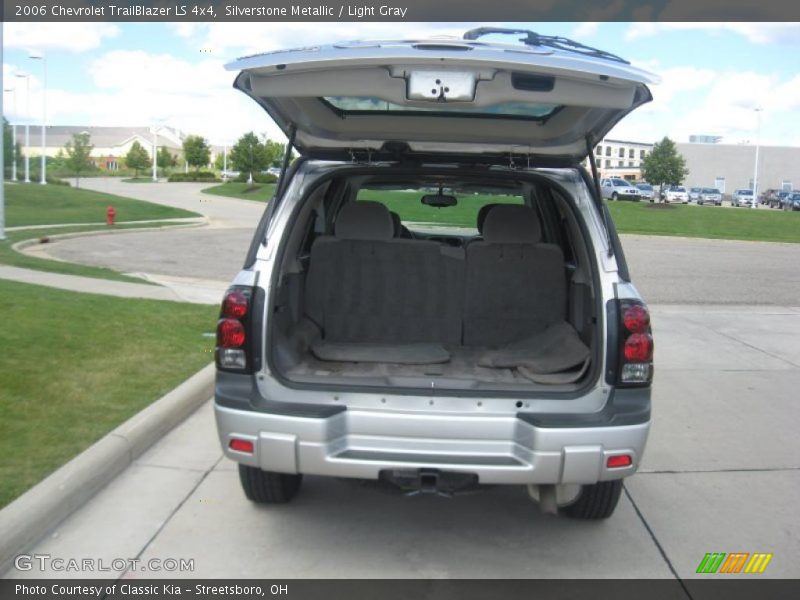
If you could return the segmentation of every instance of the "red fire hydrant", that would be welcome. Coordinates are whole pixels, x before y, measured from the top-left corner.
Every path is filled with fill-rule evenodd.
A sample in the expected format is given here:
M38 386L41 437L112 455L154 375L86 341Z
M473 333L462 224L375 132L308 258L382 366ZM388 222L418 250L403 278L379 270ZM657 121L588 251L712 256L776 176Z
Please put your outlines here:
M107 208L106 213L106 221L107 225L114 225L114 223L116 212L113 206L109 205Z

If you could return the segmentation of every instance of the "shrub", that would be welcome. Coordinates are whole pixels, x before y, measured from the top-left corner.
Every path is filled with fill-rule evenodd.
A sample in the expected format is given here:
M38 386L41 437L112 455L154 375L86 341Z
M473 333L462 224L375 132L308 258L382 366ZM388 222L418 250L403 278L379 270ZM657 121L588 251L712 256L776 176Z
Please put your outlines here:
M267 173L253 173L253 182L261 184L271 184L277 182L277 176ZM242 183L247 183L249 179L249 173L240 173L234 181Z
M171 182L221 182L221 179L218 178L215 173L206 171L197 171L199 172L179 173L174 173L169 176L168 181Z

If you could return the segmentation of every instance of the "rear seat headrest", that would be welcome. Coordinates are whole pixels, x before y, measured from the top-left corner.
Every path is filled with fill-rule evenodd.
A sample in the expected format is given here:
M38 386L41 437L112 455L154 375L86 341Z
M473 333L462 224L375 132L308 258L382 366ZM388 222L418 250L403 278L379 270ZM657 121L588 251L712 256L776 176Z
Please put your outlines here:
M391 240L394 236L394 224L390 212L383 204L372 201L351 201L343 206L337 216L334 228L335 236L343 239L366 240Z
M533 209L527 206L502 204L493 207L488 213L485 221L483 235L486 242L495 243L538 243L541 239L541 228L538 217Z
M482 236L483 232L486 218L488 214L491 209L499 205L496 203L490 203L482 206L479 211L477 215L477 221L476 225L478 231Z

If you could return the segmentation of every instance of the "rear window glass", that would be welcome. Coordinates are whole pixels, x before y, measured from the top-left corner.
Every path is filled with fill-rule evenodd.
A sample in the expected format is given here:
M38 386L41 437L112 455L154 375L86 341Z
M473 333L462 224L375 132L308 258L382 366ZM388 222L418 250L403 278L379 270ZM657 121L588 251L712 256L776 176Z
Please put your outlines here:
M501 102L490 106L476 107L465 106L461 103L438 103L429 107L407 106L368 96L333 96L320 99L337 112L347 114L370 113L427 114L463 116L523 118L527 119L542 120L550 116L559 109L559 105L544 103L510 102Z
M523 196L512 191L498 190L478 190L443 188L443 194L454 195L459 202L454 206L438 208L422 204L421 199L424 194L438 194L438 187L422 187L402 189L396 188L374 188L366 187L359 190L357 200L362 201L366 200L380 202L400 217L401 222L411 228L427 225L468 229L473 233L477 233L477 221L478 213L482 206L493 203L504 204L524 204Z

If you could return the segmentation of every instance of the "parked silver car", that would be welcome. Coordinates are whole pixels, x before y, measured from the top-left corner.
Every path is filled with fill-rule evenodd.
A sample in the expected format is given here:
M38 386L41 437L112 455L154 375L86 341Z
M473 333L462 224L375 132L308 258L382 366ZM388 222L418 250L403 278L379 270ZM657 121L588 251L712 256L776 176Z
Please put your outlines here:
M688 202L698 202L703 188L697 187L690 187L688 194Z
M655 197L655 192L653 186L647 183L637 183L635 187L640 190L639 191L642 199L648 200L652 202Z
M711 205L722 206L722 194L719 189L715 188L702 188L700 196L698 200L698 205Z
M743 206L752 207L754 202L753 191L748 189L739 189L734 192L731 197L731 202L732 206L736 207Z
M604 179L601 182L602 196L607 199L614 200L626 200L639 201L642 196L641 191L635 186L628 181L622 178L613 177Z
M620 119L652 98L647 86L655 77L608 53L532 33L524 45L476 42L489 28L468 32L462 41L422 40L337 44L253 55L227 65L238 73L234 86L258 102L281 127L299 158L288 165L256 231L243 267L225 294L217 327L215 409L220 441L226 455L237 462L244 494L255 503L281 503L293 499L305 474L383 480L411 492L448 493L484 484L524 485L544 511L586 519L608 518L615 510L624 478L634 474L641 462L650 426L650 388L653 375L653 346L648 309L631 280L620 241L592 176L579 165ZM474 220L474 228L464 228L463 214Z

